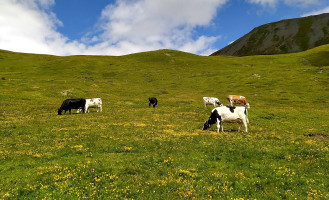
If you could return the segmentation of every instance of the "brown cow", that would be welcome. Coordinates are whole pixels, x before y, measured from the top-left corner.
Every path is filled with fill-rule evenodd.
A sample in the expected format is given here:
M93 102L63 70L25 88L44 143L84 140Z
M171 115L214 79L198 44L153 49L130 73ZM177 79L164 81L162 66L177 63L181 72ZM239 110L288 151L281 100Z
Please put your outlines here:
M230 106L233 106L234 103L238 103L239 105L243 104L246 108L250 108L250 106L245 97L244 96L236 95L230 95L227 97L228 103L229 101Z

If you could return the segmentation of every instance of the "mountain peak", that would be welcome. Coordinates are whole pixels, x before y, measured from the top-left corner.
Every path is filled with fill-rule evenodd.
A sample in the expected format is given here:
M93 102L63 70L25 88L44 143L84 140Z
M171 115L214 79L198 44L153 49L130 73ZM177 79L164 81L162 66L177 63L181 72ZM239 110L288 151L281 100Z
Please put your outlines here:
M247 34L237 40L229 45L211 54L211 56L223 55L234 56L266 55L279 54L291 53L304 51L325 44L329 44L329 13L320 15L284 20L267 24L255 28Z

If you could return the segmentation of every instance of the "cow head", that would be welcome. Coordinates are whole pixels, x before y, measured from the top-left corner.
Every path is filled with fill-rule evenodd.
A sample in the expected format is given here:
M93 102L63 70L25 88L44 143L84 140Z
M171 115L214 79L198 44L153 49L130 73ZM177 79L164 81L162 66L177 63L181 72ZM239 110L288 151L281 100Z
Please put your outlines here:
M247 107L249 110L250 106L248 102L246 105L246 109Z
M222 106L221 102L218 100L217 99L216 103L218 106Z
M202 130L208 130L206 129L210 128L211 125L207 122L209 121L205 121L204 125L203 126Z
M62 115L62 109L60 107L58 110L58 115Z

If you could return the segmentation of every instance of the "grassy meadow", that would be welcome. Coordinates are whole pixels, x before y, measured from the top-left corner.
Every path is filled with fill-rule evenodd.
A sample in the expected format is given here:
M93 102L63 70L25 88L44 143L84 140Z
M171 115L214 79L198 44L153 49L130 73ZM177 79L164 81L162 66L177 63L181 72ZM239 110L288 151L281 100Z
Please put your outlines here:
M0 51L0 199L279 199L329 199L329 99L329 45L300 53L270 56L228 57L205 57L172 50L162 50L116 57L108 56L74 56L62 57L43 55L24 54ZM203 107L202 96L215 96L225 105L228 94L237 94L246 96L250 104L248 133L237 132L238 124L224 124L224 132L217 133L215 126L205 132L200 129L214 107ZM88 98L99 97L103 99L103 113L93 111L85 114L57 115L57 110L64 99L71 98ZM147 97L156 96L159 102L155 109L148 107Z

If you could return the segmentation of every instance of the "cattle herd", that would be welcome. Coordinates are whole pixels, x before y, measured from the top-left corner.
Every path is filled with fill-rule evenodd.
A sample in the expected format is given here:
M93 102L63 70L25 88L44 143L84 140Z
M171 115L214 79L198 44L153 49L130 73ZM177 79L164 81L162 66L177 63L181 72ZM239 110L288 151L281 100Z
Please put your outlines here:
M247 123L249 123L248 116L248 112L247 108L251 108L249 104L244 96L236 95L229 95L227 98L229 106L224 106L217 98L213 97L203 97L203 102L204 106L209 105L213 105L215 108L211 112L209 119L204 123L202 130L205 130L211 127L212 124L217 124L217 133L219 130L223 131L223 122L235 122L239 124L238 132L243 124L245 128L245 132L248 132ZM77 113L81 112L84 113L89 112L88 108L96 108L98 112L102 112L102 102L101 98L96 98L86 99L80 98L78 99L68 99L64 100L62 104L58 110L58 115L62 115L63 110L65 114L67 110L71 115L71 109L77 109ZM154 97L148 98L149 107L153 106L154 109L158 105L158 100ZM232 106L235 104L239 104L241 106Z

